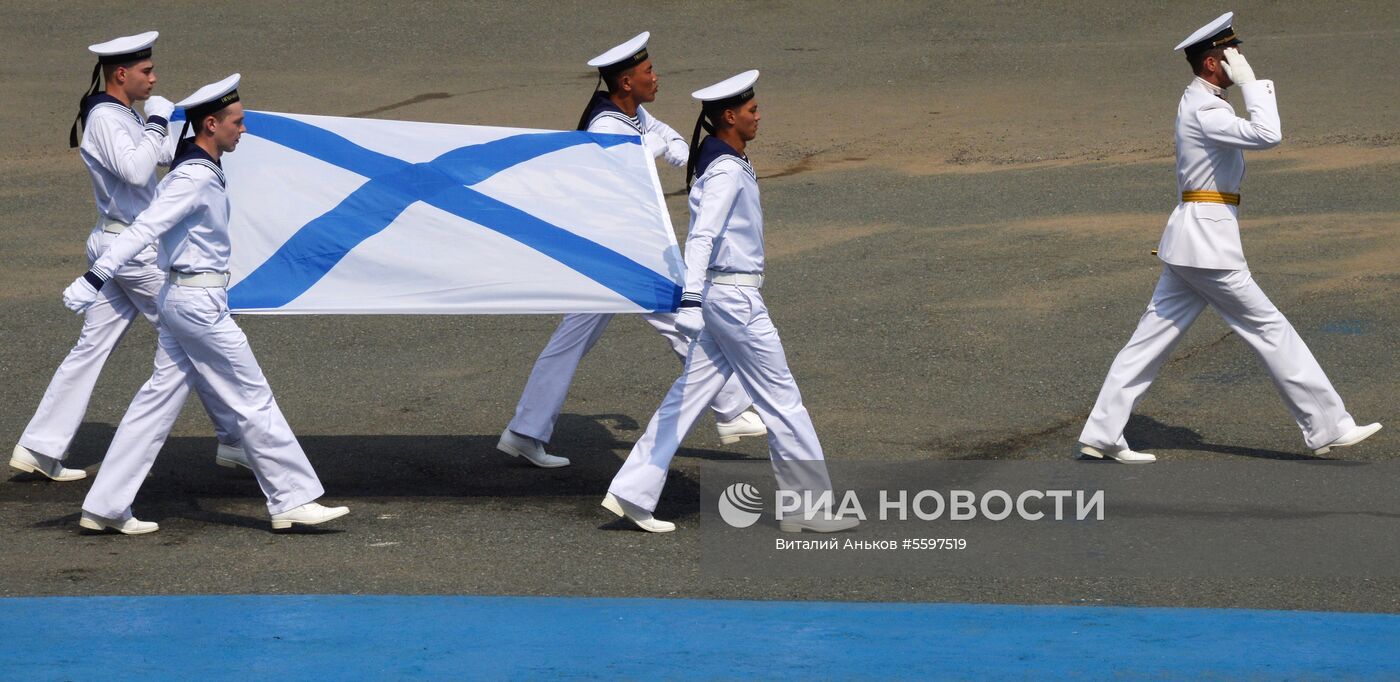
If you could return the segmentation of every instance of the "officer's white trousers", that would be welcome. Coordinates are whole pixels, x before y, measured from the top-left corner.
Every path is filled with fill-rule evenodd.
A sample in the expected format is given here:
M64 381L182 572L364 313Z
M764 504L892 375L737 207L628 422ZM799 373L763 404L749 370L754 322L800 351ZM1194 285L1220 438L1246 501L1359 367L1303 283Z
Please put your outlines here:
M736 378L753 401L753 406L767 428L771 458L782 489L826 491L830 489L820 443L787 362L781 342L758 288L709 284L704 296L703 312L705 328L690 346L682 375L674 383L608 489L615 496L649 510L654 510L665 482L672 457L705 408L726 384Z
M558 416L561 411L578 364L602 335L613 315L609 314L576 313L565 315L535 363L508 428L518 434L549 443ZM740 416L752 403L736 379L726 383L715 397L711 406L719 420L730 421ZM679 358L684 359L690 341L674 327L675 313L648 313L641 315L670 345Z
M149 247L141 252L135 260L118 270L99 292L96 302L85 311L82 331L77 342L59 366L19 441L20 446L52 458L63 459L71 442L80 426L96 383L107 358L123 337L138 314L144 316L154 325L157 320L157 298L166 280L166 274L157 267L155 247ZM240 437L234 412L216 399L206 383L196 384L196 390L208 413L220 443L237 444ZM87 239L87 257L90 265L104 252L116 236L97 228Z
M1087 445L1109 449L1128 446L1122 434L1129 416L1181 338L1207 304L1216 310L1233 330L1254 349L1264 363L1278 391L1302 431L1307 447L1318 448L1336 439L1356 425L1333 386L1291 324L1262 291L1247 270L1214 270L1165 265L1150 303L1131 339L1115 358L1079 441Z
M197 376L204 378L218 399L233 410L243 437L242 443L257 480L268 500L269 511L275 515L319 498L324 489L276 403L245 335L228 313L226 289L166 285L159 298L159 340L153 375L137 393L120 424L82 509L108 519L125 519L130 513L131 503L171 429Z

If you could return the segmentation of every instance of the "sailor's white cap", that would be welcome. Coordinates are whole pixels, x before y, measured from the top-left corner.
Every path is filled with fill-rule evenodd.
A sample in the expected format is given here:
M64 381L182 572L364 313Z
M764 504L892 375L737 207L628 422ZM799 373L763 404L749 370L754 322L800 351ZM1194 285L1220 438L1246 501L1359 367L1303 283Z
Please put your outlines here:
M106 64L116 64L127 63L151 57L152 47L159 35L158 31L148 31L135 35L121 37L88 46L88 50L99 57L99 63Z
M717 83L693 92L692 97L708 104L734 100L738 103L753 98L753 86L761 73L757 70L748 70Z
M206 85L174 105L187 111L186 118L190 120L216 112L233 103L239 101L239 96L237 90L240 80L240 74L235 73L217 82Z
M620 72L639 64L648 58L646 46L650 36L649 32L645 31L625 42L612 48L588 61L586 65L597 68L604 73Z
M1227 12L1198 29L1176 46L1173 50L1184 50L1189 53L1202 51L1216 47L1232 45L1242 42L1235 34L1232 27L1233 12Z

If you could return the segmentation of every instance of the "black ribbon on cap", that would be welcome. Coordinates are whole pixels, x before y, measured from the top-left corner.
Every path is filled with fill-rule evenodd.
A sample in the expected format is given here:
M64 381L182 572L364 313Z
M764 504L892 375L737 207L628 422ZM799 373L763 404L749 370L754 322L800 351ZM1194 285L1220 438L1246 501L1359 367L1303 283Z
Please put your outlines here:
M576 129L580 131L585 131L590 121L590 115L594 109L594 105L603 77L600 69L600 74L593 90L590 94L587 104L581 115Z
M639 51L628 57L612 64L599 67L600 77L605 77L617 74L632 68L637 65L647 60L649 56L646 47L642 47Z
M714 134L715 126L708 120L709 108L703 107L697 119L690 142L686 174L686 189L690 190L696 167L698 152L701 142L700 134L702 129L709 134Z

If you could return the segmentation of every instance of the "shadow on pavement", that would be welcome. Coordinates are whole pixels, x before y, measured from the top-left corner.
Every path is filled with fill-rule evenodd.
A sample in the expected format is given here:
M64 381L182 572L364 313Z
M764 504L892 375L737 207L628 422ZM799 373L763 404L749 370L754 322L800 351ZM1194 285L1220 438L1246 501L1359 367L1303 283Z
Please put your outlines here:
M1199 433L1187 427L1168 425L1150 417L1133 415L1125 429L1125 436L1134 449L1147 452L1157 449L1175 449L1203 451L1250 458L1277 460L1333 461L1331 457L1320 457L1302 452L1289 452L1267 449L1205 442Z
M580 504L597 505L633 442L616 438L614 429L637 431L636 421L617 415L584 415L562 414L549 450L572 459L572 465L557 469L539 469L495 449L498 434L474 435L304 435L299 438L326 490L326 504L353 504L353 498L409 497L414 498L455 497L467 499L579 497ZM215 439L210 437L174 437L167 440L136 500L144 518L155 521L170 515L238 526L262 527L267 521L200 509L199 498L262 497L250 471L221 468L214 463ZM74 441L67 466L89 469L89 479L71 484L60 484L16 472L7 479L7 498L73 501L75 513L68 517L40 521L39 526L76 524L77 511L116 428L108 423L84 423ZM698 512L698 483L673 465L662 506L672 515L685 516ZM750 459L749 455L736 452L683 447L677 454L678 465L689 459L722 460Z

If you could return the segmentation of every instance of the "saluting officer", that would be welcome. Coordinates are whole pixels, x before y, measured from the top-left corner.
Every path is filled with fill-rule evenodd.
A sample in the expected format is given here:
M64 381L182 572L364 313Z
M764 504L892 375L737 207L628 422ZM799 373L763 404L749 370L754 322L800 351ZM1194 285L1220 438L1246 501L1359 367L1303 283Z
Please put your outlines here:
M757 133L760 117L753 87L760 73L752 69L692 94L703 104L693 135L687 179L696 178L689 195L690 223L685 252L685 287L676 321L677 330L696 339L690 346L682 375L675 381L610 486L602 506L649 532L672 532L675 524L654 518L653 513L665 483L671 459L701 413L727 382L737 377L768 430L771 457L780 488L795 493L819 493L830 490L822 450L760 291L764 281L763 219L756 175L744 152ZM832 532L856 526L854 520L822 517L788 517L779 522L781 530ZM711 134L700 142L702 128Z
M151 201L156 186L155 167L170 164L175 144L167 125L174 106L167 99L150 95L157 81L152 55L158 32L151 31L88 46L97 57L90 88L80 101L79 112L70 131L70 147L77 147L91 177L97 211L97 223L87 238L87 257L90 265ZM79 339L57 369L37 409L13 451L9 466L22 471L38 473L59 482L86 478L86 471L61 466L84 415L104 363L138 314L156 323L156 299L166 276L157 266L154 246L141 251L132 261L116 271L96 302L86 309ZM201 382L196 387L213 423L220 443L216 460L225 466L246 461L238 444L240 437L234 414ZM131 107L137 101L145 101L145 119Z
M569 459L545 453L544 444L549 442L579 362L603 334L613 314L574 313L565 316L536 361L512 419L499 441L497 449L545 468L568 466ZM588 61L589 66L599 69L599 83L606 83L606 91L595 89L579 120L578 129L590 132L642 136L648 150L677 167L686 165L689 150L683 138L673 129L649 114L642 105L656 100L658 78L646 48L650 33L644 32ZM752 402L735 380L731 381L719 392L712 405L722 443L728 444L766 433L760 419L748 409ZM690 340L674 326L675 313L648 313L640 315L668 342L677 356L683 359Z
M325 491L284 417L241 329L229 314L227 292L230 251L229 205L220 158L235 149L245 128L237 73L219 82L204 86L178 105L185 110L186 126L195 129L194 140L182 140L171 170L158 186L154 200L95 263L64 292L64 304L78 313L91 306L123 266L158 239L158 264L169 275L159 295L159 341L153 374L136 395L121 422L83 507L79 525L92 530L112 529L129 535L158 531L157 524L134 519L130 506L180 411L194 379L204 379L220 400L235 412L250 466L267 498L273 529L322 523L349 513L346 507L327 508L315 502Z
M1317 454L1356 444L1380 430L1380 423L1358 426L1298 333L1255 282L1245 261L1237 222L1245 167L1243 151L1268 149L1280 144L1282 137L1273 81L1257 79L1238 47L1241 42L1232 25L1233 13L1227 13L1194 32L1174 49L1183 50L1195 74L1180 100L1175 128L1178 191L1181 200L1170 216L1156 253L1165 264L1153 297L1134 334L1114 360L1079 440L1078 455L1134 463L1155 461L1154 455L1133 451L1122 435L1129 416L1182 336L1207 305L1215 309L1228 325L1257 352L1301 430L1307 447ZM1250 118L1238 118L1225 96L1230 85L1239 85Z

